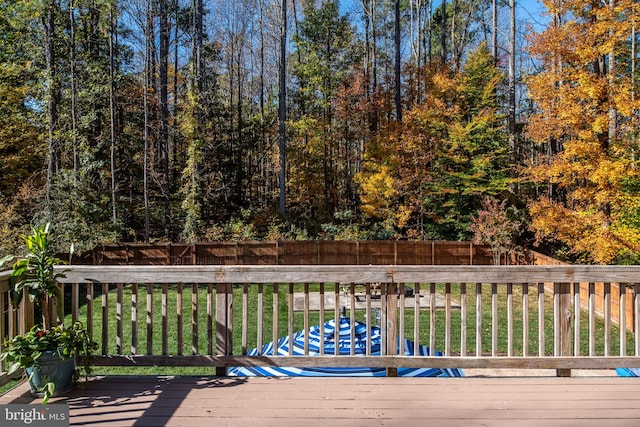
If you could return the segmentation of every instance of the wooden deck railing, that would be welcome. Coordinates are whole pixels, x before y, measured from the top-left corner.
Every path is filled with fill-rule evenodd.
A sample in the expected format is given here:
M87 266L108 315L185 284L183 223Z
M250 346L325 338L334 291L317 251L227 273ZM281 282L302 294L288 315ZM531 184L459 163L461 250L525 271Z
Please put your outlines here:
M296 265L246 266L65 266L66 277L61 280L66 296L65 308L70 318L84 321L101 348L94 364L106 366L212 366L221 375L230 366L343 366L386 367L391 374L396 367L485 368L537 368L556 369L565 376L571 369L604 369L620 367L640 367L640 266L398 266ZM246 350L339 316L343 308L349 318L366 323L369 329L379 317L383 342L382 356L279 356L271 354L247 357ZM405 338L443 352L441 357L397 356L397 341ZM627 325L626 310L621 309L617 319L611 319L611 288L619 288L619 305L634 304L633 328L619 328L615 325ZM5 336L18 331L10 309L0 325ZM595 283L604 283L604 301L596 302ZM584 292L589 302L588 311L579 309ZM0 302L6 310L6 292L0 292ZM596 304L604 306L604 317L596 314ZM7 285L1 276L0 291L6 291Z

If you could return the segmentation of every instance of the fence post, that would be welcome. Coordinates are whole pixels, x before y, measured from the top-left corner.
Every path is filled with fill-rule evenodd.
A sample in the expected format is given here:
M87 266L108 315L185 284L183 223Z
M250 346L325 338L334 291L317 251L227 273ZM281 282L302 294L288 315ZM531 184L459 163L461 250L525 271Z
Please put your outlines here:
M397 283L388 283L386 287L387 291L387 305L386 309L387 313L386 320L386 341L387 355L394 356L398 354L398 300ZM386 367L386 375L389 377L397 377L397 367Z
M216 287L216 355L228 355L232 354L232 306L233 284L219 283ZM226 367L216 367L216 376L226 376L227 371Z
M554 355L558 357L571 356L572 350L571 318L572 308L571 287L571 283L554 283L554 305L555 327L554 350ZM571 377L571 369L557 369L555 374L559 377Z

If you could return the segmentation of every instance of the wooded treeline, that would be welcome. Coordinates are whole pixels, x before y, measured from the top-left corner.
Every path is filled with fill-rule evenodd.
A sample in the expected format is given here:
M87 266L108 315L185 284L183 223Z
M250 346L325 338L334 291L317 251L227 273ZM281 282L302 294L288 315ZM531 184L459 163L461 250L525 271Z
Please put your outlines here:
M640 251L640 182L637 178L636 3L628 0L545 2L549 14L530 24L515 3L484 0L321 0L128 0L0 0L0 249L14 253L17 234L26 223L52 221L64 243L73 242L81 250L100 242L165 240L186 241L257 238L416 239L471 239L479 221L503 221L492 228L514 230L512 237L540 243L575 260L598 262L633 262ZM486 215L492 209L509 209L509 215Z

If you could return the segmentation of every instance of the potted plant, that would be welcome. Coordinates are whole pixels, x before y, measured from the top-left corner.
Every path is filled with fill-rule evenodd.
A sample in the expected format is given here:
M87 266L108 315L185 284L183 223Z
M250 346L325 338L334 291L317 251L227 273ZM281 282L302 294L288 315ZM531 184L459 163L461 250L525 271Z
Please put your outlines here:
M25 333L5 342L1 360L10 364L8 374L13 374L22 368L25 371L33 394L44 397L43 403L47 402L51 396L64 392L78 379L83 370L86 375L90 373L90 355L97 347L82 324L79 321L68 327L62 321L62 301L57 306L57 321L62 322L54 326L50 307L62 297L57 279L65 274L55 270L53 266L65 263L55 256L50 239L49 224L32 228L32 234L23 236L26 248L26 255L14 262L12 276L17 278L12 290L12 306L17 307L21 302L25 292L29 295L29 299L40 309L42 321Z

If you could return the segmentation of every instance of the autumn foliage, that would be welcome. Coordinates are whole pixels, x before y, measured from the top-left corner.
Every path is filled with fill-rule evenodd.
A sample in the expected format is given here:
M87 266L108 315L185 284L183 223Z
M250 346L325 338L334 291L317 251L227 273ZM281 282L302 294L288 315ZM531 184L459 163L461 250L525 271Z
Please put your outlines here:
M638 225L640 201L637 192L638 175L636 157L636 137L638 102L635 95L635 76L631 75L628 64L636 59L629 57L632 27L637 18L637 11L632 2L623 1L607 3L580 1L558 3L546 2L553 20L548 29L532 38L531 52L541 60L542 72L528 79L530 95L538 107L528 123L528 137L538 145L538 154L535 162L527 171L527 175L534 183L540 196L530 203L532 225L540 240L565 244L574 254L598 263L611 263L626 252L637 252L640 239Z

